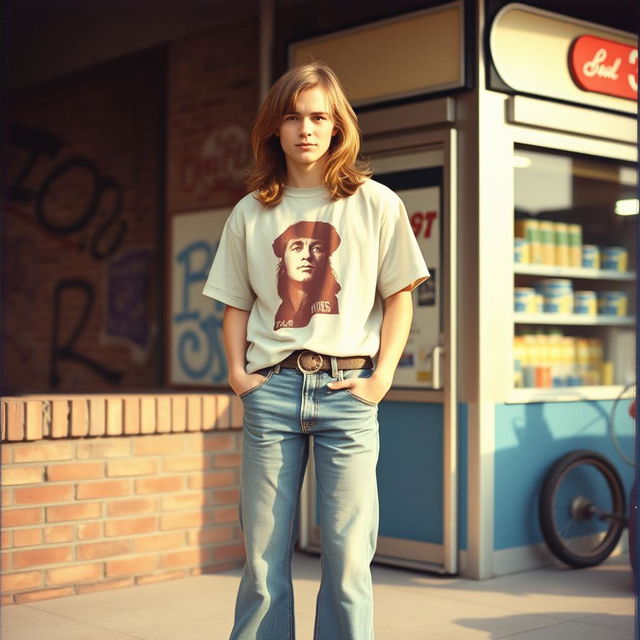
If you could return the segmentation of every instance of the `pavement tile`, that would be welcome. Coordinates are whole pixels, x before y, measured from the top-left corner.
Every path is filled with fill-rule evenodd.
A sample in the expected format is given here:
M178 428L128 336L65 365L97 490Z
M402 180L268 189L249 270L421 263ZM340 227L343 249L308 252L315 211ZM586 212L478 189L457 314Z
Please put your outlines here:
M613 561L606 569L579 571L557 568L529 571L484 581L461 580L451 584L441 586L428 584L431 595L481 605L492 606L515 612L538 613L554 617L573 619L597 612L608 613L633 602L633 593L630 570L622 561Z
M227 640L233 618L233 603L239 579L239 571L176 580L110 591L101 592L37 602L33 605L43 610L83 622L93 621L118 632L146 640ZM15 640L10 636L3 640Z
M143 637L112 631L95 624L88 624L43 611L29 605L14 605L8 607L4 607L1 614L2 630L1 634L2 640L137 640Z
M583 571L549 568L481 581L431 575L409 570L373 565L376 640L625 640L632 639L634 605L628 566L624 559L614 559L599 567ZM10 606L3 609L2 640L218 640L228 640L241 568L230 571L184 579ZM312 640L316 596L320 579L320 564L318 556L296 553L293 562L297 640Z
M559 624L541 629L512 636L508 636L502 640L512 638L515 640L634 640L633 628L624 630L622 629L605 629L601 626L586 624L580 621L568 621Z
M594 614L580 619L580 622L587 624L596 625L626 631L633 630L634 620L634 610L628 611L617 612L602 614Z

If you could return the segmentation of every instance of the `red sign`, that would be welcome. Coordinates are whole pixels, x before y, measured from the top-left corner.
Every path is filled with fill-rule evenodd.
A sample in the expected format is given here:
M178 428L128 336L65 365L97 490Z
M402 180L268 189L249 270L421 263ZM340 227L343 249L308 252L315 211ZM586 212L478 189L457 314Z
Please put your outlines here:
M584 90L628 99L636 100L638 91L638 49L626 44L612 41L589 35L577 37L572 44L569 57L570 70L575 83Z

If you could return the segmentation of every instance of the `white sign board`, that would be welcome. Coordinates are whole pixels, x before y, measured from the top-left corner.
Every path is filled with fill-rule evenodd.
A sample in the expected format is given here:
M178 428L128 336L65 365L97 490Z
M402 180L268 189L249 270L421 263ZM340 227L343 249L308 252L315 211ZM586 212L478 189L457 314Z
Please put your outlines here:
M409 338L395 375L393 384L394 388L434 388L437 384L434 375L435 358L434 349L440 342L442 307L441 301L443 276L441 266L443 160L441 151L425 151L377 159L372 162L375 179L387 185L403 200L415 235L432 277L412 292L413 306L413 321Z
M203 386L227 386L227 369L222 340L222 321L225 305L203 295L202 291L218 246L224 225L231 209L223 208L204 212L175 215L172 220L171 281L171 316L169 325L170 365L169 383Z

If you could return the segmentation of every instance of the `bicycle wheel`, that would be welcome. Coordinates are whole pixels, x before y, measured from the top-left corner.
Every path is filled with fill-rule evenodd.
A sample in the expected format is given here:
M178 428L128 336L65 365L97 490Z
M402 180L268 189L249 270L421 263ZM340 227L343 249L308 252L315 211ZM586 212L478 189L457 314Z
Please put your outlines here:
M608 428L612 442L618 454L622 459L626 463L635 468L634 444L635 436L635 419L629 413L629 406L635 401L636 393L636 387L635 382L625 385L622 391L614 401L608 419Z
M552 465L544 479L539 499L539 516L542 533L549 548L558 559L575 568L594 566L605 560L614 549L627 523L624 488L618 472L609 460L598 452L587 450L577 450L564 455Z

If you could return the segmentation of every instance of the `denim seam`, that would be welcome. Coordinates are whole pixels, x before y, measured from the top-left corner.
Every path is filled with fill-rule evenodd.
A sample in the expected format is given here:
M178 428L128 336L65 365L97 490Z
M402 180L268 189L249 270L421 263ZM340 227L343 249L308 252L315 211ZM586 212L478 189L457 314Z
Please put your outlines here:
M321 550L321 580L316 600L316 617L314 627L314 633L313 640L320 640L320 634L321 612L320 601L325 578L324 559L324 554Z
M307 399L306 401L308 381L306 374L302 374L303 377L301 389L301 397L300 420L300 424L303 432L307 432L307 425L305 419Z
M321 375L316 374L314 380L313 401L312 408L313 424L314 428L317 425L319 416L319 406L320 402L319 393L321 385Z
M294 607L294 596L292 583L291 562L293 550L293 533L298 511L298 500L295 500L290 525L288 547L288 552L289 560L287 568L290 588L289 609L289 630L291 640L295 640ZM301 486L304 470L306 465L303 465L304 457L304 448L300 457L298 470L297 487Z
M300 419L302 430L307 432L317 425L319 411L318 392L320 387L319 376L316 374L303 374L304 376L302 391L301 414ZM309 413L308 419L304 416Z

